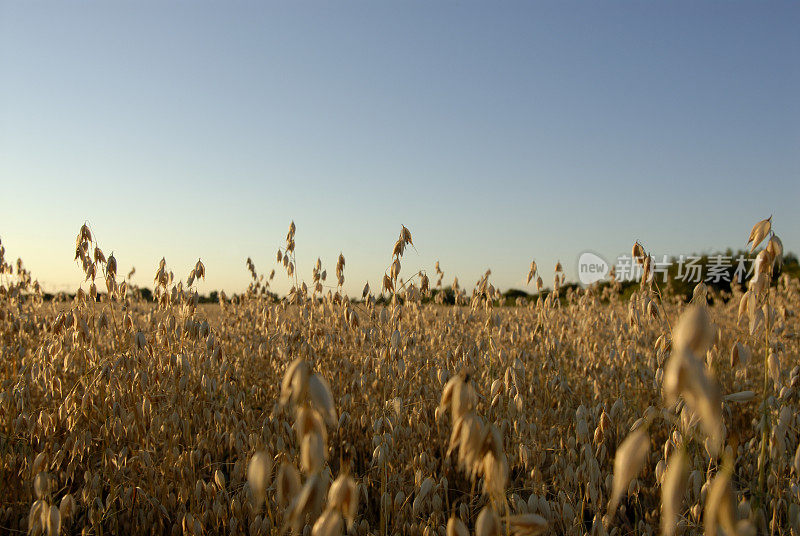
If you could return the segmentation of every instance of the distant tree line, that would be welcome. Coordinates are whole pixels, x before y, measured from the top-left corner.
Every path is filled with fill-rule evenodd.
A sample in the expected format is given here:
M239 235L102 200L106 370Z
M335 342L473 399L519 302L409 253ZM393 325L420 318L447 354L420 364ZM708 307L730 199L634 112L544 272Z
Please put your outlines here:
M722 293L730 293L733 286L738 285L741 290L752 275L751 271L755 255L741 250L735 252L729 249L722 253L702 254L656 259L654 275L655 281L665 293L680 297L687 301L691 298L694 287L701 281L712 289ZM511 288L502 293L503 301L502 305L514 305L520 300L527 301L545 297L553 290L546 288L538 293L532 294L520 289ZM776 281L783 273L794 279L800 279L800 263L795 253L786 253L780 267L772 276ZM631 273L617 274L618 281L617 289L622 298L629 296L640 284L640 278L635 271L635 267L631 267ZM452 287L432 288L430 295L423 299L423 303L436 302L437 295L442 294L441 303L452 306L455 302L455 294ZM149 302L153 301L153 291L146 287L133 287L130 291L135 293L139 298ZM219 303L219 291L213 290L206 295L199 295L199 303ZM56 298L63 299L74 299L75 293L44 293L43 297L47 302ZM568 283L560 287L559 296L564 297L581 286L576 283ZM376 299L377 304L386 304L391 297L381 294ZM600 291L612 285L611 281L603 281L598 284ZM278 301L280 296L270 291L266 296L273 301ZM239 299L236 294L231 299Z

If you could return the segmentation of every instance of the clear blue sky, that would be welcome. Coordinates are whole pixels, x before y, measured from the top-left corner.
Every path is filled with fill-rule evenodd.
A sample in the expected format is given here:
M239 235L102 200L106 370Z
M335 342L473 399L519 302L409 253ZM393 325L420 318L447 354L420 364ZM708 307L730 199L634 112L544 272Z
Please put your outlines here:
M744 246L752 223L771 214L787 250L800 250L800 2L372 2L1 2L0 15L0 235L10 258L20 257L47 288L75 288L82 272L73 262L74 237L84 220L89 220L107 253L114 250L122 272L136 265L138 284L150 284L160 257L182 278L201 256L209 274L203 289L241 290L249 280L244 259L251 255L259 271L270 271L291 219L296 222L299 269L307 279L318 255L331 274L340 249L347 258L347 289L353 294L367 280L377 288L402 223L412 230L417 250L406 253L402 272L428 268L439 258L449 284L454 275L469 286L489 267L496 285L522 287L530 260L536 258L548 284L557 258L573 279L578 255L587 248L609 257L628 251L637 238L655 253L672 255ZM277 290L287 289L279 271Z

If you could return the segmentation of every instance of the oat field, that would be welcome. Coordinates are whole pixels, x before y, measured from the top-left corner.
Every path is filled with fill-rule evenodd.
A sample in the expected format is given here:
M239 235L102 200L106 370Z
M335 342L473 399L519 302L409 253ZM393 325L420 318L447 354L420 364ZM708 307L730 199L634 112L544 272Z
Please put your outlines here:
M363 296L347 297L342 289L348 272L344 255L330 268L317 261L312 281L300 281L295 266L294 222L277 257L278 274L263 275L248 258L252 282L246 292L200 305L195 282L207 275L201 259L194 267L154 266L153 301L146 301L95 241L87 224L77 233L75 261L87 278L75 295L47 300L32 276L0 247L0 534L335 535L501 535L800 534L800 393L800 282L780 273L783 248L770 218L754 225L749 240L758 257L753 279L724 297L700 283L690 303L668 293L648 277L653 260L638 241L631 250L645 274L633 297L623 299L614 284L566 291L561 267L520 266L533 287L552 282L554 291L537 298L504 304L488 273L469 290L455 285L456 305L441 304L446 267L412 273L402 266L404 253L418 238L403 226L396 243L386 245L388 264L380 288L364 288ZM276 301L268 292L272 277L288 277L293 291Z

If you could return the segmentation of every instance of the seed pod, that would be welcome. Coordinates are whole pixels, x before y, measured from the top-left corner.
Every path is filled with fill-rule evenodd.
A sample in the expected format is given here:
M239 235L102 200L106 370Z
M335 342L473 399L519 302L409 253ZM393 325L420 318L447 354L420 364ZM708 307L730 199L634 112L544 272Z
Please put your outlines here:
M648 435L643 429L639 429L628 436L619 447L615 456L612 491L608 509L609 513L615 512L620 499L627 488L631 480L638 474L642 467L649 449L650 439Z
M49 494L50 490L50 478L48 472L41 472L35 475L34 482L34 490L35 494L38 499L43 499Z
M548 523L542 516L531 513L510 516L508 520L512 533L518 536L535 536L539 534L543 534L548 528Z
M348 475L340 475L331 485L328 494L328 507L339 510L347 522L348 530L352 529L357 511L358 505L358 490L356 485L352 478Z
M47 461L47 457L44 452L40 452L34 459L31 467L32 473L36 474L46 470Z
M315 517L321 509L325 496L325 484L319 474L314 474L308 478L305 484L289 506L287 514L287 521L289 526L298 534L306 516Z
M249 486L253 493L257 508L265 501L267 487L269 486L272 464L272 460L268 454L264 451L259 451L252 456L247 468L247 478ZM224 489L225 485L224 475L218 470L215 474L215 480L220 489ZM222 482L217 481L217 474L218 472Z
M768 242L765 249L769 254L775 263L780 267L783 261L783 246L781 241L778 236L773 234L773 235Z
M704 307L694 306L682 314L674 331L673 340L673 348L677 351L687 348L698 355L703 355L713 341L714 332L708 313Z
M432 478L429 477L424 480L420 486L420 489L416 497L421 503L426 499L433 487L434 483Z
M737 342L732 346L731 353L731 367L733 368L746 367L750 361L752 353L749 347L741 343Z
M752 391L742 391L740 392L732 393L725 396L723 400L740 403L747 402L751 400L755 397L755 393Z
M328 424L333 427L337 426L338 420L337 413L333 402L333 398L329 384L319 373L314 373L308 380L308 392L310 397L314 404L323 416Z
M106 268L107 274L113 278L116 274L117 270L117 261L113 253L110 255L106 264Z
M310 372L308 365L302 358L296 358L287 368L282 381L281 388L281 404L285 404L292 400L297 400L303 398L306 394L308 388Z
M392 280L389 276L385 274L383 280L383 289L382 291L394 292L394 286L392 282Z
M752 245L750 251L752 253L755 249L763 240L771 230L771 221L772 215L768 218L760 221L755 224L752 229L747 243Z
M705 530L705 534L717 534L717 527L722 528L726 534L738 534L735 521L737 510L734 500L734 496L730 481L730 476L724 468L714 479L709 487L707 496L704 516Z
M321 470L327 453L320 434L310 433L303 437L301 445L301 467L305 473L310 474L316 473Z
M476 536L501 536L502 532L501 531L500 523L495 513L489 505L487 505L482 509L477 518L475 526L475 532Z
M214 474L214 479L215 483L219 489L224 491L226 484L226 480L224 475L220 469L217 469Z
M775 259L768 249L764 249L758 253L757 257L756 257L754 270L756 274L762 274L766 276L772 276ZM768 285L769 277L765 279Z
M634 259L637 264L643 264L644 260L645 253L642 245L637 241L632 247L632 253L631 257Z
M469 536L469 532L465 524L458 518L453 515L449 519L446 528L446 536Z
M536 274L537 270L537 266L535 261L531 261L529 272L527 276L526 283L526 285L530 283L530 282Z
M49 518L49 509L45 500L39 499L32 504L28 517L28 534L41 534L47 530L47 522Z
M662 535L667 536L672 536L675 532L677 517L681 510L682 506L682 498L685 492L688 479L688 460L684 452L683 448L680 448L675 455L671 456L664 477L662 485L661 518L661 525Z
M47 531L47 536L59 536L61 529L61 517L59 509L55 505L51 505L48 512L47 517L46 527Z
M342 519L339 513L331 509L327 509L315 522L311 531L311 536L338 536L342 534Z
M277 500L279 505L284 506L288 504L298 493L301 489L300 476L296 468L288 463L282 463L278 471L277 478Z
M65 521L71 519L75 512L77 507L74 497L68 493L62 499L59 507L60 515L61 519Z
M403 225L401 229L400 239L406 243L413 245L412 236L409 230Z

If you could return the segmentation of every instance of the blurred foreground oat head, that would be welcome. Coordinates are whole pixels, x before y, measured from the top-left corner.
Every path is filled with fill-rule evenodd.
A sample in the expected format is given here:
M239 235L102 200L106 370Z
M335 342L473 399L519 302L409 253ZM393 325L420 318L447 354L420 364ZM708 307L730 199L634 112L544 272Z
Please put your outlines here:
M338 255L332 283L320 258L313 266L313 281L301 281L296 267L294 222L275 258L292 285L287 296L278 300L268 291L276 270L264 277L247 258L252 281L246 293L201 305L195 283L207 275L200 259L181 280L163 258L156 270L151 297L118 273L115 254L105 255L87 224L77 234L75 258L87 281L74 296L48 300L21 261L10 265L0 244L0 532L8 534L302 534L459 535L800 534L798 313L800 284L781 272L783 247L769 218L754 225L748 241L758 259L748 284L724 296L700 283L690 303L668 293L651 277L653 261L642 243L633 244L632 255L644 270L641 283L629 299L621 299L618 284L567 289L560 263L555 267L553 292L508 307L486 273L469 293L453 279L454 306L442 305L444 271L437 262L433 273L403 269L404 255L414 245L411 232L403 225L377 289L366 284L359 302L344 295L345 255ZM542 291L544 282L534 261L525 278Z

